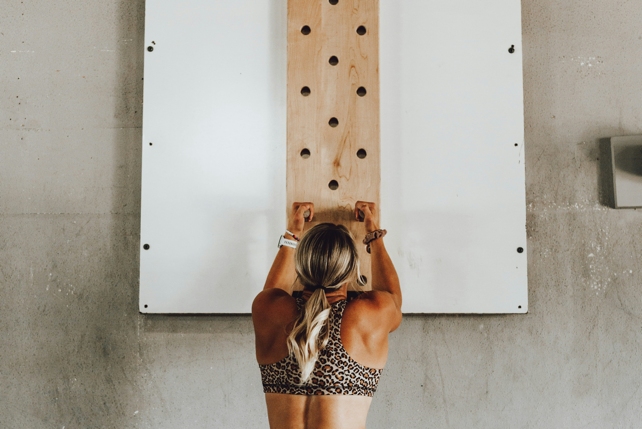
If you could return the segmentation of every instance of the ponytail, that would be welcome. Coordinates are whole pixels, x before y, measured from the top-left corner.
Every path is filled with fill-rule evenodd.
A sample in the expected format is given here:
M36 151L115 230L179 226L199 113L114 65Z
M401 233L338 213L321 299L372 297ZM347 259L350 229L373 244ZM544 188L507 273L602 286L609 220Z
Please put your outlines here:
M320 352L328 343L330 331L330 319L331 307L326 296L326 291L336 290L345 283L359 280L359 261L354 241L346 227L329 223L321 223L309 229L299 242L295 255L295 267L298 281L308 290L314 291L302 309L287 340L288 350L297 359L301 373L301 385L309 381Z
M306 303L299 317L296 321L292 330L287 339L288 348L290 353L294 354L301 371L301 384L306 383L310 378L320 351L325 347L329 339L329 326L330 306L323 288L318 288L313 293Z

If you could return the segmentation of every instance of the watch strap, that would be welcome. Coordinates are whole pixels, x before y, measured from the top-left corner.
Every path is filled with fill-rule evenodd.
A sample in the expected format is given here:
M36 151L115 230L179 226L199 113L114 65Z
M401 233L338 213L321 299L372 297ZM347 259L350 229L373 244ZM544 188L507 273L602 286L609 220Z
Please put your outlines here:
M293 240L290 240L281 235L279 240L278 245L279 248L285 245L286 246L296 249L298 244L297 241Z

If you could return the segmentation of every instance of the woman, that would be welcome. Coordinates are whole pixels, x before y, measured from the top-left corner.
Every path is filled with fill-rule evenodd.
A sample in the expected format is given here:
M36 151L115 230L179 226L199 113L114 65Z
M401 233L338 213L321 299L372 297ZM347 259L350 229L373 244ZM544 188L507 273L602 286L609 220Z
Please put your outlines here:
M315 216L313 203L295 203L288 228L280 241L281 245L267 278L264 288L253 301L252 314L256 339L256 354L261 372L271 429L364 429L370 404L388 354L388 335L401 324L401 292L398 277L383 243L384 232L377 227L375 204L358 201L355 207L355 217L363 217L371 258L371 290L348 301L347 286L360 280L358 257L354 241L345 227L326 223L310 228L303 236L304 214L309 211L308 222ZM291 291L296 280L304 287L302 297L294 298Z

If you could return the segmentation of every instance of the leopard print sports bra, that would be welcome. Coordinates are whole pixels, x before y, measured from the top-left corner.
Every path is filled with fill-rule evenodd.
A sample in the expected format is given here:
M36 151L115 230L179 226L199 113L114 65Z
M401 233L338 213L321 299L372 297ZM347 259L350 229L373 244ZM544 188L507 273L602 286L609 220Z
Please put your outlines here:
M320 353L310 378L307 383L301 384L299 364L292 353L280 361L272 364L259 365L262 379L264 393L275 393L301 395L347 395L374 396L383 369L369 368L358 363L349 356L342 343L340 337L342 317L347 303L346 299L331 304L330 327L329 341L326 346ZM299 311L306 301L296 297Z

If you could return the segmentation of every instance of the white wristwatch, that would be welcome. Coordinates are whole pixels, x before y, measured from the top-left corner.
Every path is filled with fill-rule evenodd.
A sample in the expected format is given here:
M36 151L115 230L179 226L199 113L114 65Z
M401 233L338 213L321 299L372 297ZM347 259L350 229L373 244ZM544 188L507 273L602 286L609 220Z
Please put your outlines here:
M283 246L283 245L296 249L297 247L297 241L287 239L282 235L281 235L279 240L278 245L279 248Z

